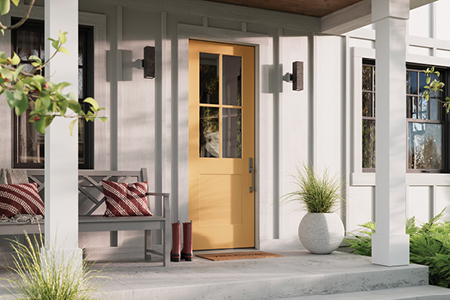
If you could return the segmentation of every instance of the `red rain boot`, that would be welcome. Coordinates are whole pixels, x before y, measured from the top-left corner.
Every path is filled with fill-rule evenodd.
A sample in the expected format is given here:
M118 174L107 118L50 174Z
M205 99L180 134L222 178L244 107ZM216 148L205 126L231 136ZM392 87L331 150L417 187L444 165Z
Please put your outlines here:
M179 220L177 223L173 222L172 225L172 242L171 261L174 262L179 262L181 258L181 225Z
M192 224L192 220L189 222L183 222L183 249L181 253L181 258L186 260L187 261L192 261L193 255L193 239Z

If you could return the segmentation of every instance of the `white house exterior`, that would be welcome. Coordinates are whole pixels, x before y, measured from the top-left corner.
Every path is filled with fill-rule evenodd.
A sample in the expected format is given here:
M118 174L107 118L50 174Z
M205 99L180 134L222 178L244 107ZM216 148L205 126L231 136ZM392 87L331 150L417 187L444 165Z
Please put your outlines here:
M305 213L293 204L280 205L277 199L295 188L290 175L295 174L297 165L312 162L317 170L329 169L331 174L339 173L345 177L344 193L346 200L339 209L346 231L356 231L359 224L371 221L386 225L375 239L380 255L374 255L374 263L393 265L408 263L407 238L403 226L405 218L414 216L423 223L450 204L450 166L447 155L450 142L448 119L443 113L442 130L441 171L434 173L427 168L407 173L407 121L405 114L406 85L401 79L407 68L424 69L430 65L449 71L443 81L448 83L450 76L450 43L449 24L450 0L428 1L411 1L414 10L409 11L410 1L372 1L372 14L363 13L364 17L356 18L362 10L347 8L357 24L377 22L380 36L376 36L375 24L345 32L356 27L349 20L333 26L319 18L198 0L126 0L79 0L79 25L89 26L93 29L94 85L94 98L104 107L109 118L105 124L96 123L94 133L93 168L111 170L149 169L149 190L171 193L172 220L190 221L189 208L189 39L255 47L255 135L254 248L271 249L278 247L301 247L297 237L298 223ZM377 78L378 95L390 100L387 106L379 105L378 116L389 124L405 124L404 129L398 126L376 127L381 133L377 153L387 153L382 161L383 167L377 166L380 200L375 198L376 171L363 168L363 88L363 65L375 65L385 77ZM141 232L119 235L119 248L109 249L109 235L102 233L80 233L79 246L92 250L93 258L128 258L140 255ZM5 100L0 105L0 168L14 168L14 144L13 117ZM145 46L154 46L156 50L156 75L154 79L145 79L140 64ZM304 67L302 91L294 91L287 79L294 61L302 61ZM15 17L23 16L27 6L21 5L2 18L7 25ZM7 32L0 40L0 50L11 53L11 33ZM41 3L32 10L31 19L44 20L45 6ZM72 38L71 31L65 29L64 18L51 28L60 26ZM445 219L450 220L450 211L446 211ZM399 85L387 86L400 81Z

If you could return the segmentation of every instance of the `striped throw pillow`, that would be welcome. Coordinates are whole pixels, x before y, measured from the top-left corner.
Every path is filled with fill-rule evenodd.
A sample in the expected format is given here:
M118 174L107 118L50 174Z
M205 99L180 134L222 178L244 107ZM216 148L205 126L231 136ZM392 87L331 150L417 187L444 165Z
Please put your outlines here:
M19 214L40 215L44 216L45 213L44 204L38 192L37 185L36 183L30 183L26 184L0 184L0 216L8 218L15 216L13 215Z
M119 183L110 181L102 180L103 189L106 199L105 201L106 205L106 209L104 215L105 217L126 216L153 216L149 209L146 197L145 197L147 190L148 182L126 183Z

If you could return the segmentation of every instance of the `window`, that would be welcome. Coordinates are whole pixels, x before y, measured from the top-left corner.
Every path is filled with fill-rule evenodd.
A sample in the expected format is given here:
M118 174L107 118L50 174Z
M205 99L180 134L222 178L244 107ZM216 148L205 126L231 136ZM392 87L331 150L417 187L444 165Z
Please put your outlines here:
M428 102L425 98L421 97L425 89L423 88L426 84L426 77L422 70L412 69L408 69L407 72L407 130L408 134L407 147L407 166L408 170L419 170L440 171L443 169L442 156L442 138L443 130L442 105L438 102L436 98L430 98ZM430 80L437 79L435 77ZM438 95L441 99L441 95Z
M29 116L29 112L34 108L30 107L28 111L18 118L13 113L13 135L14 139L13 148L13 168L44 168L44 135L35 131L33 124L28 122ZM31 55L35 55L44 60L44 21L29 20L17 30L12 31L12 52L16 52L25 66L23 71L31 71L33 68L28 58ZM84 26L79 26L78 81L78 97L80 101L88 97L93 95L93 31L92 27ZM94 163L93 160L93 122L85 123L84 121L79 123L79 169L86 169L93 168ZM14 18L11 23L18 22Z
M446 170L442 155L445 144L443 140L444 132L444 124L445 112L441 105L436 98L432 98L428 101L422 97L426 83L426 77L422 70L426 69L426 67L407 67L406 78L406 93L407 109L406 113L407 121L406 127L407 133L407 171L412 172L440 172ZM364 171L375 171L375 166L375 66L371 63L364 63L362 70L362 166ZM441 80L445 77L445 73L441 70ZM437 95L442 99L444 95Z
M362 165L364 171L371 171L375 170L375 68L373 65L363 64L362 83L362 136L363 134L362 141L363 160Z

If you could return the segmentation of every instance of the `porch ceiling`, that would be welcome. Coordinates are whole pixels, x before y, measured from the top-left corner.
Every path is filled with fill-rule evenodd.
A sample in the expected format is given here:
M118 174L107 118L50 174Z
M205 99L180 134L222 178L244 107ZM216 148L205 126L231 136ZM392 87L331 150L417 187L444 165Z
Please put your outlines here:
M315 1L307 0L279 0L275 1L259 0L205 0L207 1L223 3L263 9L283 12L296 14L317 17L322 17L362 1L363 0L313 0Z

